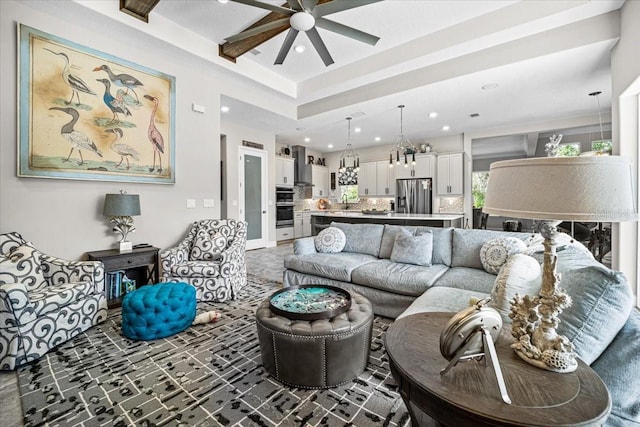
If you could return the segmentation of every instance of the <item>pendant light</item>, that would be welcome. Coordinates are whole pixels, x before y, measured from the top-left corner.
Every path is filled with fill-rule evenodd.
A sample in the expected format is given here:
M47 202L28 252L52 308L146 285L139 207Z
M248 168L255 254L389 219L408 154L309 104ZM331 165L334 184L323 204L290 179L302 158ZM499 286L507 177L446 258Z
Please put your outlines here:
M415 154L416 148L403 133L403 110L406 105L399 105L400 113L400 134L390 152L389 157L389 166L393 168L394 152L395 150L395 161L396 165L401 165L401 156L404 157L404 166L409 167L408 159L408 155L411 154L411 164L415 166Z
M348 168L353 168L356 172L359 171L359 155L354 151L352 146L350 142L351 127L350 126L352 117L348 117L346 118L348 125L348 137L347 144L344 150L340 156L340 166L339 171L344 172Z

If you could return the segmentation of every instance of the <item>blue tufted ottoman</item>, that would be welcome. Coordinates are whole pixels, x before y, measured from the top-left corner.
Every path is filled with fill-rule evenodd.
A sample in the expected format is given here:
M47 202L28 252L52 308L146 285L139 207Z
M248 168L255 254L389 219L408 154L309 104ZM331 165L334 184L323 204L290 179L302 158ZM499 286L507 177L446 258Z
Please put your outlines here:
M194 287L185 283L162 283L155 285L147 285L125 295L122 302L122 332L128 338L136 340L151 340L166 337L182 331L192 324L196 314L196 291Z

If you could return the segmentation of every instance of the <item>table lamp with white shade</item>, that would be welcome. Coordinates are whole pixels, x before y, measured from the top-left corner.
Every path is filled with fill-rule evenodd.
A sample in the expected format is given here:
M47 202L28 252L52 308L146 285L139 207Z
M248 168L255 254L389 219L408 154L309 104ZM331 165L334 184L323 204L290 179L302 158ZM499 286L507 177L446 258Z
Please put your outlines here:
M591 156L587 157L553 157L510 160L491 163L485 204L482 212L509 217L541 220L540 232L544 238L544 252L541 290L537 297L517 297L512 306L512 334L517 341L511 345L520 358L535 366L555 372L573 372L577 366L573 345L565 336L557 334L556 330L561 312L571 305L571 297L559 287L560 277L556 270L557 258L556 251L557 225L563 221L617 222L638 220L634 199L632 165L628 159L617 156Z
M113 231L121 235L119 243L119 248L120 252L128 252L132 250L132 243L126 240L128 233L135 231L135 228L132 216L140 215L140 206L139 195L134 195L128 194L122 189L119 194L106 194L103 211L103 215L110 217L109 221L113 224Z

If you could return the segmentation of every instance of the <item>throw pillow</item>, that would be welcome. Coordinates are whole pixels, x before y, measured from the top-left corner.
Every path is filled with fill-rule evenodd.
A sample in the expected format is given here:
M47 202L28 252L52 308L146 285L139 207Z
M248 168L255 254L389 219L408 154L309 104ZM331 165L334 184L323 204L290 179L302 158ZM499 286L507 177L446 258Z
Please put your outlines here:
M23 245L12 250L10 254L4 255L0 255L0 284L19 283L24 283L28 291L33 291L47 287L47 282L42 272L41 261L42 253L31 246Z
M220 258L220 253L226 248L227 240L225 236L213 230L199 229L196 234L192 247L190 256L190 260L195 261L213 261Z
M505 265L501 268L491 293L491 299L489 306L494 308L500 313L504 323L511 323L511 319L508 317L513 299L516 294L520 296L529 295L533 296L538 295L541 287L541 265L533 258L524 254L515 254L509 258Z
M501 268L507 261L510 256L519 253L524 253L528 250L526 244L520 239L513 237L499 237L488 241L483 245L480 251L480 257L483 268L489 273L497 275Z
M432 266L433 241L433 233L429 231L424 233L419 236L413 236L407 231L397 232L391 255L390 260L394 262L424 266Z
M314 242L317 252L322 253L338 253L342 251L346 244L346 235L341 229L334 227L328 227L323 230L314 238Z

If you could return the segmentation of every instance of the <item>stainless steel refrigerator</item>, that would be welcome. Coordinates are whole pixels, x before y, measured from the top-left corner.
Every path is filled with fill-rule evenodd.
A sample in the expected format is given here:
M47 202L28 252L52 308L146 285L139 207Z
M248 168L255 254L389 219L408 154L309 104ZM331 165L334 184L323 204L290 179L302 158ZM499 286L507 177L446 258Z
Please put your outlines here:
M395 212L401 213L422 214L432 214L432 182L431 178L421 178L419 179L400 179L396 180L396 201Z

